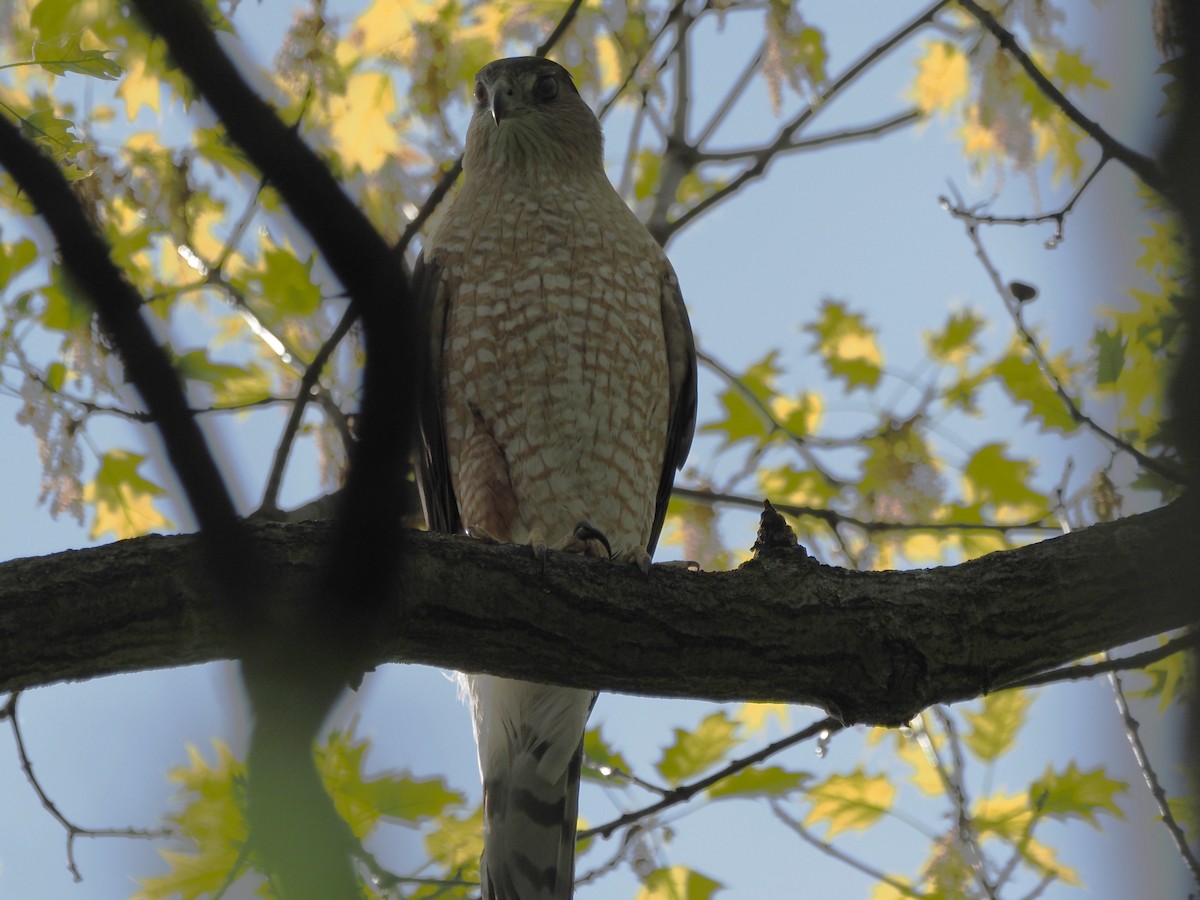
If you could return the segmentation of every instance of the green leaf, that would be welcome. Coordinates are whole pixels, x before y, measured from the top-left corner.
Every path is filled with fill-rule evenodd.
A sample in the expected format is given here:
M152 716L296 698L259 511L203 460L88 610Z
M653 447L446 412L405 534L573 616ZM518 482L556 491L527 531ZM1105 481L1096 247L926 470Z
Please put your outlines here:
M245 367L232 364L214 362L210 360L205 349L199 348L188 352L176 360L177 369L183 377L212 385L215 403L222 406L241 406L264 399L270 395L271 377L267 370L254 362Z
M934 333L925 333L925 341L928 352L936 360L944 364L961 365L971 356L979 351L974 339L984 325L984 320L970 310L952 313L941 331Z
M291 251L280 248L270 248L265 251L261 268L247 274L249 283L280 316L308 317L315 313L321 302L320 289L313 283L312 269L315 258L315 253L302 263Z
M644 200L656 193L660 181L662 156L649 150L642 150L636 155L635 168L636 173L633 185L634 199L639 200Z
M631 769L623 756L608 745L601 733L601 727L586 730L584 737L584 745L585 765L582 771L583 777L605 781L610 769L629 774Z
M461 805L465 800L461 794L448 790L441 779L415 779L407 775L384 774L370 779L364 778L364 758L370 742L363 740L355 740L346 732L334 731L329 736L325 746L316 750L317 767L340 815L359 839L366 837L382 817L411 823L444 814L449 807Z
M764 406L769 407L776 392L775 383L782 370L777 364L778 351L771 351L761 360L755 363L719 396L719 401L725 411L725 417L720 420L702 425L699 431L723 433L724 437L723 449L741 440L751 440L762 446L772 435L771 427L763 410L754 400L758 400Z
M897 790L885 775L868 776L860 766L850 775L833 775L807 792L807 797L813 806L805 820L807 826L828 822L827 840L844 831L864 830L874 825L892 807Z
M759 797L779 797L800 789L813 776L809 773L790 771L777 766L769 767L750 767L721 780L708 789L709 796L713 798L723 798L732 797L745 799Z
M831 377L844 379L848 390L852 391L860 387L872 389L877 385L882 371L883 358L877 343L875 329L867 325L862 314L849 312L845 304L834 300L824 300L821 306L821 317L803 328L815 336L814 348L820 355Z
M683 866L673 866L669 868L654 870L645 877L642 888L637 895L637 900L708 900L719 890L725 888L722 884Z
M1124 368L1127 338L1119 328L1114 327L1112 331L1097 329L1093 338L1097 349L1097 364L1096 385L1105 385L1115 383Z
M1055 81L1062 87L1084 89L1094 86L1102 90L1108 89L1109 84L1095 74L1093 66L1085 61L1080 54L1060 48L1056 50L1051 71Z
M69 333L90 331L93 309L86 297L77 288L65 269L61 265L55 264L51 268L51 283L41 288L46 305L40 321L48 329Z
M1049 767L1044 775L1030 786L1030 802L1036 814L1064 820L1081 819L1100 831L1099 813L1107 813L1119 819L1125 818L1114 800L1115 795L1129 790L1127 783L1109 778L1103 767L1087 772L1078 769L1073 761L1063 772L1055 772Z
M1079 426L1072 418L1064 401L1057 394L1036 363L1023 348L1014 347L994 365L992 371L1015 402L1026 407L1026 421L1037 421L1043 430L1058 429L1064 432L1071 432Z
M45 381L50 390L56 392L61 391L66 378L67 372L66 367L60 362L54 362L47 368L45 376Z
M675 743L664 751L662 758L657 765L659 771L671 784L678 784L689 778L697 775L725 759L730 750L743 742L738 735L739 723L729 718L725 711L718 711L706 717L692 732L675 729Z
M1186 680L1192 667L1193 657L1191 653L1180 652L1154 662L1143 668L1140 672L1151 680L1149 686L1140 690L1129 690L1130 696L1146 699L1159 698L1158 711L1162 714L1179 695L1180 688L1186 684Z
M37 246L31 239L25 238L9 245L0 245L0 291L4 290L10 282L12 278L32 264L37 257Z
M53 74L61 76L71 72L107 80L118 80L124 72L124 68L111 60L107 59L107 54L117 52L113 50L82 50L81 45L81 34L75 33L61 36L53 40L36 42L33 47L34 59L43 68Z
M1022 518L1043 513L1047 507L1046 497L1028 486L1033 474L1033 466L1029 461L1009 458L1006 454L1007 443L997 442L981 447L963 469L965 493L969 504L992 503L996 508L998 518L1002 512L1010 519Z
M478 864L483 848L483 811L480 805L468 816L449 814L438 816L435 820L435 828L428 833L425 839L426 851L431 861L435 862L448 874L458 878L478 880Z
M977 758L985 762L993 762L1014 747L1018 733L1024 724L1033 698L1030 692L1022 690L1009 690L990 694L983 699L980 711L965 711L964 716L971 729L964 737L964 742Z
M249 833L242 812L244 801L241 790L245 777L245 767L233 757L227 746L215 740L216 759L211 766L194 746L188 746L189 765L171 769L167 776L189 795L187 803L179 813L168 816L178 836L194 845L195 851L159 850L160 854L170 867L166 875L139 879L141 889L133 900L191 900L216 893L235 866Z

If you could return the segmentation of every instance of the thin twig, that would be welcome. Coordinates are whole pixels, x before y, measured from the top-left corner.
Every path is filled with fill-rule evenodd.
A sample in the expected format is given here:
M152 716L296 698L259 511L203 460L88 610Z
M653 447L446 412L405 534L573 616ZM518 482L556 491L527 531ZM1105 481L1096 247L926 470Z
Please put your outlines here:
M1144 668L1156 662L1200 644L1200 631L1194 631L1168 641L1159 647L1126 657L1113 658L1106 656L1104 661L1092 664L1083 664L1058 668L1016 681L993 686L993 691L1032 687L1052 683L1087 679L1119 671Z
M831 843L818 838L806 829L802 823L788 814L776 798L771 798L768 803L775 816L803 840L827 855L845 864L878 882L887 884L900 893L909 897L920 898L926 895L892 876L837 848Z
M351 303L345 310L339 322L305 371L273 460L259 512L272 513L278 511L278 496L289 455L300 426L306 406L322 372L336 348L357 319L357 312Z
M958 841L963 853L964 859L971 868L980 887L989 900L996 900L996 891L986 873L986 859L978 842L963 779L964 758L953 721L943 709L938 707L933 710L943 728L952 757L952 766L946 765L933 739L926 719L927 713L922 713L919 719L921 724L915 731L919 743L927 759L938 775L946 795L954 806Z
M794 141L777 151L778 156L838 143L845 143L882 135L914 123L922 119L922 114L918 109L912 108L872 123ZM702 162L731 162L756 158L760 151L756 149L741 149L722 151L697 151L697 159Z
M797 517L807 517L820 519L833 528L839 525L851 525L869 533L915 531L970 531L1006 534L1022 531L1058 531L1057 527L1045 519L1009 524L953 521L949 522L915 522L909 523L866 520L825 507L813 507L782 503L771 500L772 506L778 511ZM761 512L763 499L676 485L672 495L691 502L711 505L719 503L739 506Z
M600 104L596 112L598 120L603 121L627 88L634 80L638 70L648 54L672 25L683 10L687 0L676 0L664 19L655 32L642 46L637 56L630 65L626 76L609 97Z
M817 95L815 99L783 128L771 144L760 149L753 164L728 183L701 200L678 217L666 224L659 239L662 244L691 221L734 193L747 183L761 177L774 157L790 146L794 135L820 112L828 107L830 100L855 80L864 71L919 30L934 20L936 14L949 4L952 0L938 0L860 58Z
M76 837L120 837L140 839L159 839L172 835L171 829L137 829L133 828L119 829L112 828L92 829L79 826L67 819L45 792L34 773L17 719L17 704L21 692L14 692L0 711L0 720L8 719L13 735L21 768L44 809L63 827L67 834L66 845L67 867L75 882L82 882L82 876L77 866L73 851Z
M702 146L721 123L745 90L754 74L763 63L766 53L766 44L764 40L705 126L701 130L695 142L696 147Z
M1046 249L1053 249L1064 241L1064 229L1065 219L1074 209L1083 194L1111 157L1102 154L1101 159L1061 208L1053 212L1039 215L1013 216L1003 216L981 215L974 210L955 205L946 197L939 197L940 205L957 218L978 225L1011 225L1022 226L1055 222L1056 226L1054 234L1045 243Z
M1115 701L1125 733L1138 766L1154 800L1162 821L1184 862L1196 883L1200 886L1200 864L1188 843L1186 835L1172 811L1167 797L1139 734L1139 722L1132 716L1119 675L1110 671L1109 678L1113 689Z
M582 831L578 836L579 841L597 835L607 838L618 829L638 822L647 817L688 801L695 795L720 781L772 756L790 747L822 734L832 735L847 727L834 717L826 717L805 728L775 742L748 756L733 762L714 774L671 790L660 800L643 808L623 815L602 825Z
M1021 303L1012 296L982 243L977 227L966 221L965 230L980 262L1010 315L1018 332L1031 354L1034 361L1054 393L1058 396L1073 421L1086 427L1105 442L1132 456L1140 465L1166 479L1178 484L1186 483L1184 474L1167 461L1147 455L1119 436L1109 431L1083 412L1055 372L1040 344L1025 323Z
M535 57L545 57L549 51L553 48L562 37L573 21L582 3L582 0L571 0L566 10L554 29L542 44L538 46L534 53Z
M955 0L958 4L972 16L995 37L1001 46L1022 68L1042 93L1076 125L1098 143L1106 154L1121 162L1149 186L1161 194L1166 192L1165 178L1156 161L1137 152L1118 141L1094 121L1086 117L1041 71L1011 33L990 13L973 0Z

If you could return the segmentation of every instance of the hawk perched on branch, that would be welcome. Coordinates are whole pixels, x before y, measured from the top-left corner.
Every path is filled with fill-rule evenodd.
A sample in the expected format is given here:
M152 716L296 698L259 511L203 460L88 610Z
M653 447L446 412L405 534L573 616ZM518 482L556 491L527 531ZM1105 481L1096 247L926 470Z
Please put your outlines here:
M540 556L549 547L648 565L662 526L675 472L687 458L696 416L696 359L691 330L675 275L664 253L616 192L604 172L601 128L564 68L545 59L517 58L494 61L478 73L459 196L422 249L413 281L428 314L431 339L422 404L420 486L429 527L531 545ZM484 790L484 852L480 867L484 900L563 900L571 897L583 729L595 696L591 691L534 684L480 674L462 676L471 702Z

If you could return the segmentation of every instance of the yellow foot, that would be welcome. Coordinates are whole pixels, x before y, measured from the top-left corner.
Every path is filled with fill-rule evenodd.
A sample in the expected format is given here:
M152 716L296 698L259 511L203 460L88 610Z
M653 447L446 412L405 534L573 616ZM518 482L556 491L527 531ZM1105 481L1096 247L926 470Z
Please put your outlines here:
M617 555L614 559L620 562L636 564L643 574L648 575L650 571L651 563L651 559L649 554L644 547L639 546Z
M605 559L612 559L611 547L605 534L585 520L576 524L573 533L555 545L554 549Z

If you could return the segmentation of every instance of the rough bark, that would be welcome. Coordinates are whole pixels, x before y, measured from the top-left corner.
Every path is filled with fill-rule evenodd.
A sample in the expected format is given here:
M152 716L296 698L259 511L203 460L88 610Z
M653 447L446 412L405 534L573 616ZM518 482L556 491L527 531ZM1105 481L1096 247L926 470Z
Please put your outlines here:
M1179 502L1162 509L955 566L914 571L854 572L820 565L790 542L766 541L753 560L731 573L696 573L656 566L647 578L634 568L550 552L543 570L526 548L413 532L405 537L403 586L391 591L390 626L364 639L374 643L370 659L423 663L614 691L699 698L787 701L822 705L850 722L899 723L931 703L968 699L1035 672L1193 622L1195 581L1177 548L1182 537L1196 532L1195 503ZM200 569L197 539L192 536L149 536L116 544L0 564L0 691L227 658L236 643ZM279 609L316 584L335 529L328 523L256 526L255 550L273 577Z

